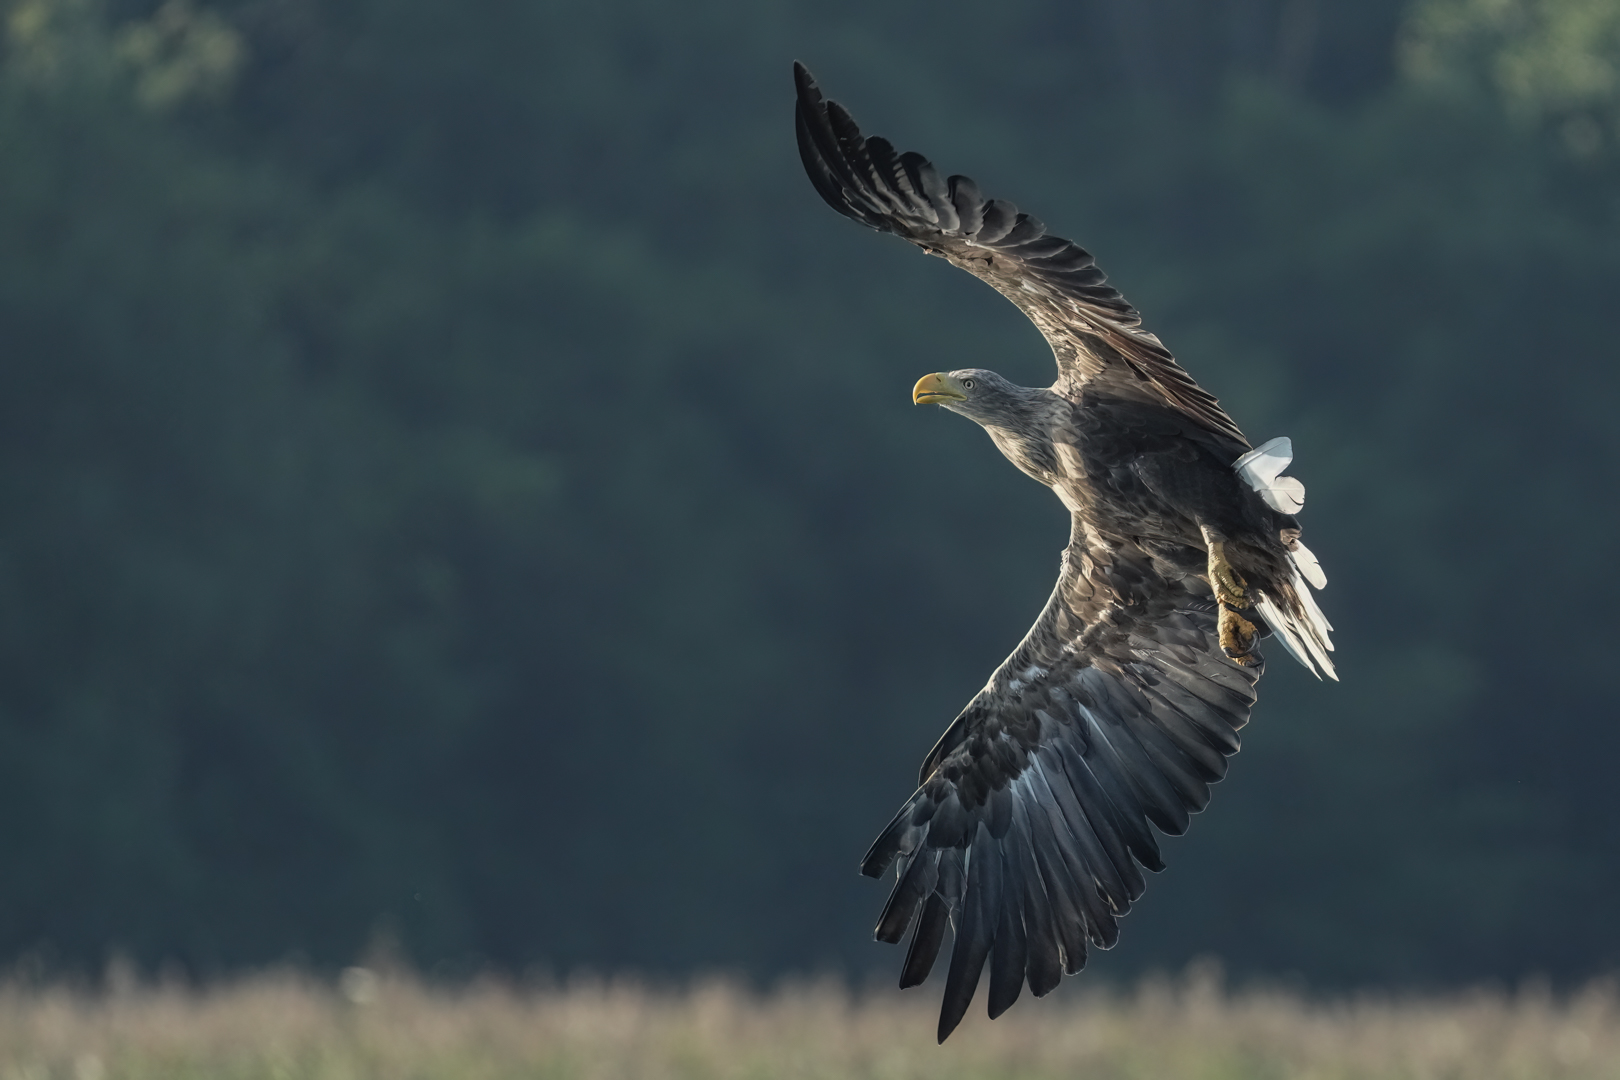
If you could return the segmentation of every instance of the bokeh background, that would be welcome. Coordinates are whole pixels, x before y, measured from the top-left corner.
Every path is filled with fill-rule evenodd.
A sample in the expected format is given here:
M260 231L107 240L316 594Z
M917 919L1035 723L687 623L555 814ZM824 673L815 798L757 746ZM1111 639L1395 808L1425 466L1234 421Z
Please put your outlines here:
M1620 965L1615 635L1620 287L1620 5L1611 0L704 0L164 0L5 0L0 86L0 961L97 971L112 954L205 976L289 959L331 969L386 939L423 971L862 972L900 959L868 938L885 890L854 872L935 737L1022 633L1047 595L1067 529L1062 509L960 418L909 404L921 373L973 364L1044 385L1051 357L1023 317L975 280L836 217L803 179L792 137L790 60L802 58L863 123L1086 244L1181 360L1255 439L1292 435L1345 681L1324 686L1275 656L1242 755L1098 968L1121 977L1214 953L1238 976L1422 988L1539 973L1570 982Z

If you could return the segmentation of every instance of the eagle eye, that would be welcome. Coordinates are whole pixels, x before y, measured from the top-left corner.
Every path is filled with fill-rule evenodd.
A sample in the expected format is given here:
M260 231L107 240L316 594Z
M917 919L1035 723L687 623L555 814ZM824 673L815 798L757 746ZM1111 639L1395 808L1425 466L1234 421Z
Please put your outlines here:
M971 390L975 388L975 380L970 378L962 380L962 386L966 389Z

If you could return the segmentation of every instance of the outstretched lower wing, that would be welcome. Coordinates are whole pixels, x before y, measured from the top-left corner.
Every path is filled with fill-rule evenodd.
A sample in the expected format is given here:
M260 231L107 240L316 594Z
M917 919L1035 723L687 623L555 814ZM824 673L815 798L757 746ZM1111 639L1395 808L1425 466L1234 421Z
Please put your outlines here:
M1057 587L1033 629L946 732L924 763L920 785L862 861L862 872L875 878L898 860L896 883L876 929L877 939L897 943L914 926L899 985L911 987L925 981L940 950L948 922L956 929L939 1025L941 1042L964 1016L987 960L990 967L989 1014L996 1018L1018 998L1025 983L1039 997L1085 964L1088 944L1107 949L1118 939L1117 921L1145 889L1141 869L1163 868L1151 826L1177 836L1209 801L1209 785L1223 777L1253 703L1261 666L1240 666L1227 659L1218 643L1214 601L1156 573L1147 559L1088 550L1077 519Z
M1151 388L1164 400L1208 428L1249 444L1211 394L1199 387L1154 335L1141 329L1139 314L1106 279L1090 254L1072 242L1046 233L1043 223L1004 201L984 198L973 180L959 175L942 180L930 162L917 152L898 154L886 139L864 137L850 114L837 103L825 100L807 69L795 63L797 140L808 176L825 201L841 213L872 228L900 236L983 279L1018 306L1033 321L1054 349L1062 381L1077 389L1085 383L1113 384L1117 390Z

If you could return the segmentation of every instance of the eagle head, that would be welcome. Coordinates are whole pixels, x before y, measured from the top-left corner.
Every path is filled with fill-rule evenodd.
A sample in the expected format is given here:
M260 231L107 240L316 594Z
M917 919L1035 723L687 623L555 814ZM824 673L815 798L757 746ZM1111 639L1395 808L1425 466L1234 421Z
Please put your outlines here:
M986 369L971 368L926 375L916 383L913 392L914 404L937 404L974 420L982 425L1004 423L1020 412L1027 390Z

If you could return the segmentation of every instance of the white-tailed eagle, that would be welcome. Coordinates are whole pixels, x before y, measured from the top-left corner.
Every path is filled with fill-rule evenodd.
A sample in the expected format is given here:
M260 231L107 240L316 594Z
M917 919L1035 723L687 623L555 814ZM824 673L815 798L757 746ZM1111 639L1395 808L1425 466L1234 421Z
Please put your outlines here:
M1328 624L1307 587L1326 584L1319 563L1299 541L1303 485L1279 473L1292 457L1286 438L1254 449L1216 401L1185 372L1083 250L960 175L942 179L927 159L862 134L847 110L823 98L807 69L795 64L797 142L810 180L829 206L872 229L895 234L988 282L1032 319L1054 350L1059 374L1050 388L1018 387L990 370L969 368L926 375L913 388L914 402L938 404L978 423L1016 467L1051 488L1072 516L1071 535L1054 592L1027 635L945 732L921 766L920 785L864 857L862 873L877 877L896 864L896 882L875 931L891 944L912 933L899 984L917 986L929 975L950 923L955 935L937 1034L942 1042L962 1019L988 961L992 1019L1016 1001L1025 982L1038 997L1084 966L1088 945L1106 949L1117 941L1119 920L1144 891L1143 873L1163 869L1153 828L1178 836L1207 804L1246 723L1263 666L1258 641L1273 636L1308 669L1334 677Z

